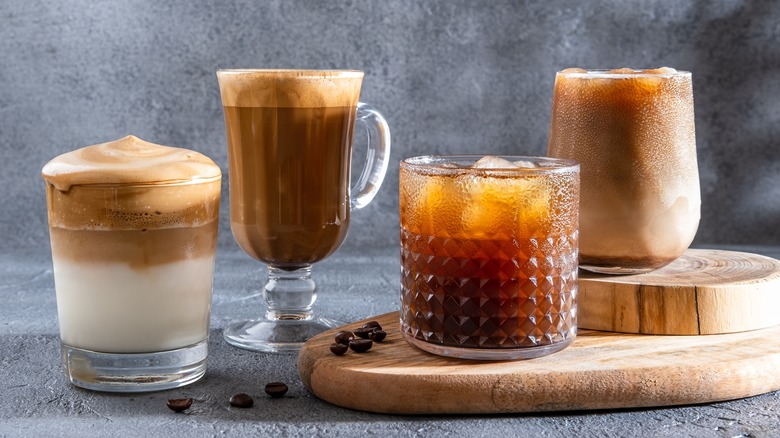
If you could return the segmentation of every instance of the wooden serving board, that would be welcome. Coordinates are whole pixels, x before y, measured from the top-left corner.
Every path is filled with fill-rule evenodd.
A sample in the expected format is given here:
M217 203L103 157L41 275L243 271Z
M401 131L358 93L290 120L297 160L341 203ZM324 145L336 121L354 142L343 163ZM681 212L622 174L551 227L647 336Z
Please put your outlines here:
M621 276L603 275L580 271L578 303L578 324L580 328L631 333L689 335L731 333L765 328L780 325L780 261L756 254L718 250L689 249L680 258L663 268L646 274Z
M350 351L343 356L336 356L329 351L335 333L342 329L353 330L368 321L360 321L316 336L305 344L298 358L299 374L306 387L323 400L346 408L390 414L460 414L532 412L661 406L712 402L746 397L780 389L780 327L747 332L707 336L660 336L612 333L581 330L573 344L561 352L532 360L484 362L441 357L424 352L406 343L399 334L399 313L394 312L371 318L381 323L388 335L387 339L362 355Z

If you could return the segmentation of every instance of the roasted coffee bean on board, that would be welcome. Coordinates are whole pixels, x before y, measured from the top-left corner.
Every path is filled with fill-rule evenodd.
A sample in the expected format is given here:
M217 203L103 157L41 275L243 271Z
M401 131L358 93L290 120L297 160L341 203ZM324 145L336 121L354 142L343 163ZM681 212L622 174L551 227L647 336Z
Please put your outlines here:
M348 345L350 341L354 339L355 337L353 333L349 331L341 331L335 335L335 342L338 344Z
M335 343L330 346L330 351L334 354L340 356L346 353L349 349L348 345L341 343Z
M367 351L372 348L373 342L369 339L357 339L350 342L349 347L351 349L357 353L362 353Z
M362 327L355 330L354 333L356 336L362 339L368 339L370 333L375 330L374 329L373 327Z
M366 323L361 327L366 328L373 328L381 330L382 328L382 326L377 321L373 321L373 320Z
M376 342L382 342L386 337L386 332L380 329L376 329L369 333L369 339Z

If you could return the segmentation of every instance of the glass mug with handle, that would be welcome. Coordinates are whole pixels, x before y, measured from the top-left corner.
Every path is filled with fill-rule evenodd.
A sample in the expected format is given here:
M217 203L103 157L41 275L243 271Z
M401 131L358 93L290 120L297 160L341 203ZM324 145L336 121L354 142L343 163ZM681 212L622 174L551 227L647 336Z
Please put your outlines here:
M323 331L338 326L337 322L313 315L312 306L316 298L316 286L311 277L311 266L337 250L347 235L351 211L364 207L374 198L386 174L390 149L390 133L387 123L380 113L358 100L364 72L349 70L287 70L233 69L217 71L225 119L229 165L229 183L231 230L238 245L250 256L268 265L268 281L263 290L268 307L265 317L235 324L224 330L224 338L232 345L256 351L277 352L298 350L307 339ZM365 167L354 187L350 188L350 167L355 120L364 125L369 138Z

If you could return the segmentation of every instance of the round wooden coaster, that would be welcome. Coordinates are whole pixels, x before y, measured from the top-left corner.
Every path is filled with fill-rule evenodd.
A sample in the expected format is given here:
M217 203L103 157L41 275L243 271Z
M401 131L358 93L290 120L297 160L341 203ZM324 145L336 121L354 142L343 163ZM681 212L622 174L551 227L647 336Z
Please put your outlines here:
M509 361L474 361L436 356L411 346L403 340L399 331L399 312L368 318L379 321L388 337L365 353L348 352L342 356L335 356L329 348L339 330L354 330L368 320L356 322L314 337L305 344L298 357L298 370L303 384L319 398L339 406L365 411L396 414L475 414L650 407L712 402L746 397L780 389L780 326L761 330L710 336L655 336L581 330L572 345L562 351L536 359Z
M614 332L668 335L695 335L731 333L766 328L780 324L780 261L756 254L719 250L689 249L677 260L663 268L646 274L619 276L609 276L580 271L578 303L578 324L580 328Z

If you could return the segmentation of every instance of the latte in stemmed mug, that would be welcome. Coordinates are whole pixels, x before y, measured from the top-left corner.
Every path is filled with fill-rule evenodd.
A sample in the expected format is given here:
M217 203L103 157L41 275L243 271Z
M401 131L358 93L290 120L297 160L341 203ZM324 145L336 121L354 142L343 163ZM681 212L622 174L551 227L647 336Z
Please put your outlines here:
M268 281L263 290L268 307L265 317L234 324L224 331L225 340L233 345L252 350L273 352L298 350L307 339L339 323L313 314L312 306L316 298L316 288L311 276L311 265L336 252L346 237L352 211L367 205L375 196L386 172L390 145L390 134L386 121L377 111L358 101L363 75L361 71L341 70L245 70L221 70L217 72L225 118L229 165L230 220L234 238L243 251L252 257L268 265ZM354 186L350 188L350 169L354 128L357 121L366 127L368 135L368 149L366 167Z

